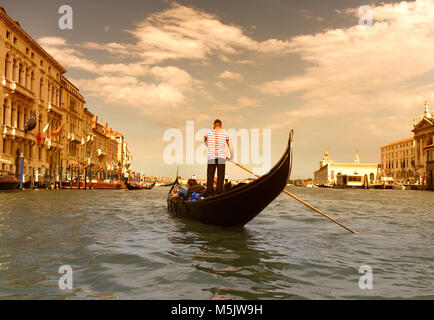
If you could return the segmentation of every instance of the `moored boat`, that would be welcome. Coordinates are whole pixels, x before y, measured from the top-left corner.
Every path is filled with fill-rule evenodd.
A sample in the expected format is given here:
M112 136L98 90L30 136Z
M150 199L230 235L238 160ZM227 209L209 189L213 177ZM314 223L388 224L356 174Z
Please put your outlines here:
M156 184L156 182L155 182L151 184L140 185L136 184L131 184L126 181L125 184L129 191L130 190L149 190L153 188Z
M20 182L12 176L8 175L0 175L0 190L15 190L19 188L19 186Z
M175 189L181 188L177 178L169 192L167 200L168 210L176 216L196 220L206 224L228 227L235 226L239 227L243 226L254 218L278 196L284 190L290 174L291 162L292 133L291 132L286 150L281 158L267 174L250 183L241 185L221 194L215 195L192 202L173 197L171 192Z

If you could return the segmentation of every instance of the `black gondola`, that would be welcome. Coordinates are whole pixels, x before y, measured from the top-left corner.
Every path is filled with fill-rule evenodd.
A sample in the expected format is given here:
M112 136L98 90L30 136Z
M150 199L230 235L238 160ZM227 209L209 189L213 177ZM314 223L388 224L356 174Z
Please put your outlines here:
M153 188L155 186L156 182L142 186L143 185L133 185L127 182L125 182L125 184L129 191L130 190L149 190Z
M172 197L172 190L180 185L177 178L169 192L167 200L168 210L178 217L187 218L199 221L206 224L228 227L235 226L241 227L247 223L255 217L277 197L284 189L287 183L290 174L292 158L291 148L292 142L292 132L291 132L286 150L282 157L270 171L265 175L250 183L234 188L229 191L192 202L186 201Z
M0 190L15 190L19 189L19 186L20 182L12 176L8 175L0 175Z

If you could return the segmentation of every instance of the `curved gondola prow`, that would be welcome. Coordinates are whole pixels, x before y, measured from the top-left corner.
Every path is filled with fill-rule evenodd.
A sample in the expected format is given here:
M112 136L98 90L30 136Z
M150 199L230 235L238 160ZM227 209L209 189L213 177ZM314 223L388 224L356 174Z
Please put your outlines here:
M292 129L289 134L289 138L290 156L290 165L288 179L289 180L291 176L293 163L293 142L294 130Z
M179 167L177 167L176 176L176 178L169 191L168 194L169 195L171 194L176 185L180 185L178 179Z

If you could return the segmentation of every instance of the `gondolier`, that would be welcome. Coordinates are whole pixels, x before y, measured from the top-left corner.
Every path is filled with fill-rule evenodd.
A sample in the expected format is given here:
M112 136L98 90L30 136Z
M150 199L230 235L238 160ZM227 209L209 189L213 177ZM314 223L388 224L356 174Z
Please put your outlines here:
M218 194L223 191L223 187L225 174L226 152L226 143L230 150L230 155L229 159L232 160L234 152L231 139L222 128L222 123L220 119L215 119L213 129L204 136L204 141L208 148L207 184L207 188L206 195L213 195L214 193L213 182L216 169L217 171L217 182L216 193Z

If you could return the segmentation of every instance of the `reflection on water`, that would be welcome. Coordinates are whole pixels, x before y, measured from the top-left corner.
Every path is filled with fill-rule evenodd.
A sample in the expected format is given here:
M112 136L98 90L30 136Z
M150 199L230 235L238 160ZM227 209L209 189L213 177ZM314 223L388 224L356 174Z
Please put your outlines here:
M149 191L95 190L31 191L8 193L0 193L0 297L4 299L289 299L348 298L352 299L375 298L434 298L432 270L434 257L434 193L418 191L370 190L345 190L296 188L290 190L362 234L354 236L285 195L280 196L256 218L243 228L219 228L173 217L167 212L165 198L168 188L155 188ZM374 273L374 290L361 290L358 286L359 277L358 268L366 264L372 266ZM70 265L74 273L74 290L59 290L59 267L63 265Z
M287 299L294 295L287 292L290 287L291 279L287 277L283 279L276 273L282 266L269 260L273 257L280 254L269 249L261 248L260 243L262 239L260 233L244 228L217 228L201 224L193 221L183 220L174 228L175 234L167 238L175 245L188 246L194 244L194 266L196 270L206 273L219 280L224 280L225 285L220 284L210 288L209 291L213 294L212 299L232 299L238 297L245 299L259 299L263 298L274 299ZM278 282L286 282L284 290L280 290Z

